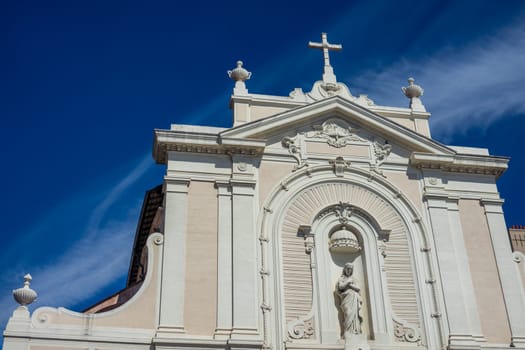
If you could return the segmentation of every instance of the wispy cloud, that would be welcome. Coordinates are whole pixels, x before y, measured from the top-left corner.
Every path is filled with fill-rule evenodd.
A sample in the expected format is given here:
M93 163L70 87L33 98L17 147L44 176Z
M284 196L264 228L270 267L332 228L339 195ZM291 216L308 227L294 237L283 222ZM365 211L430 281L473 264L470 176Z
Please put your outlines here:
M35 279L34 286L40 296L34 306L63 306L72 305L95 295L102 289L121 277L127 270L137 219L136 214L140 207L140 199L128 206L134 207L133 214L129 212L108 220L107 217L110 210L138 180L142 178L153 165L152 157L148 155L141 158L136 166L121 180L115 184L107 184L107 188L99 189L104 195L104 199L94 208L83 228L73 235L66 235L67 239L71 239L71 244L62 255L42 266L34 266L30 271ZM0 302L0 324L4 324L16 305L6 292ZM4 276L12 276L21 272L17 271L4 271ZM79 197L78 202L83 200ZM69 211L75 212L74 208ZM62 208L62 204L57 205ZM72 213L62 213L67 215Z
M141 160L135 168L115 186L112 189L105 197L95 208L92 213L87 231L95 234L97 229L108 210L122 194L127 189L135 183L153 164L151 158L150 154L143 156Z
M33 275L38 278L39 305L63 306L75 304L96 294L99 290L112 282L125 271L128 263L136 224L136 217L113 223L95 232L87 232L86 236L91 238L85 238L76 243L62 256L52 263L34 271Z
M404 102L399 87L405 82L408 76L413 76L425 89L423 101L429 111L433 114L431 121L435 135L445 139L474 127L486 127L495 121L511 113L525 113L524 91L525 87L525 23L519 23L494 35L470 44L460 49L448 48L428 57L412 56L404 57L394 64L381 71L367 72L355 79L351 79L353 85L357 85L361 90L366 89L379 104L400 105Z

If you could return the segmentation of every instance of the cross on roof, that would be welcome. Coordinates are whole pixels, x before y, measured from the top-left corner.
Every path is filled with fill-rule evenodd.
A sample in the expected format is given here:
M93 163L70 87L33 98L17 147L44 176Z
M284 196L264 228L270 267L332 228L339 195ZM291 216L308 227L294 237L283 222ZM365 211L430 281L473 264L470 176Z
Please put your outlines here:
M324 63L324 67L323 82L328 86L337 84L336 77L330 64L329 57L329 50L338 51L342 49L342 44L330 44L327 39L327 34L322 32L322 43L309 42L309 47L312 48L322 49L323 51Z
M342 45L340 44L330 44L327 39L327 35L326 33L322 33L322 41L321 43L309 42L309 47L312 48L322 49L323 51L324 61L324 65L326 66L330 66L329 55L329 50L338 51L342 50Z

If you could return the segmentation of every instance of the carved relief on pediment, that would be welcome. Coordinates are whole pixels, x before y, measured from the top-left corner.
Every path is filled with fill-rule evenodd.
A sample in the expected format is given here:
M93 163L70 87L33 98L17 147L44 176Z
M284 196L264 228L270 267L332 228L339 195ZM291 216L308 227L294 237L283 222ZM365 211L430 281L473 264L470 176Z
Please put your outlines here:
M286 136L282 138L281 144L296 161L293 171L309 166L309 153L338 156L329 163L334 165L337 176L342 176L345 167L348 167L349 162L345 161L344 164L338 159L343 159L342 155L353 157L370 159L370 171L384 176L381 167L388 159L392 151L392 147L386 139L378 138L369 135L365 137L360 136L367 133L361 132L359 128L355 128L342 119L333 117L326 120L320 124L311 125L311 130L297 132L294 136Z
M307 139L312 139L323 140L331 146L338 148L346 146L353 142L364 143L368 141L355 134L359 129L353 128L343 121L335 118L324 121L321 125L313 125L312 127L314 130L306 132L305 135Z
M310 130L299 132L294 136L286 136L282 138L281 145L288 150L288 152L297 162L294 171L309 165L306 150L306 141L317 143L325 143L332 147L338 148L342 148L350 144L360 144L368 146L371 143L357 134L358 129L352 127L344 121L336 118L331 118L326 120L321 124L313 125Z

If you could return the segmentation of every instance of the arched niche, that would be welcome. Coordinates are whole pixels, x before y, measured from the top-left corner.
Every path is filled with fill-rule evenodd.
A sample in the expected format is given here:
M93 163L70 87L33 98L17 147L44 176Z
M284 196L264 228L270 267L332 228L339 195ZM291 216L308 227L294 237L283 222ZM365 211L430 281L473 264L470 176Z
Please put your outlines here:
M263 313L265 328L265 341L279 348L283 340L288 348L293 348L295 344L341 344L337 305L333 302L334 280L341 272L338 258L333 259L328 246L329 234L334 227L341 224L337 215L320 214L341 203L347 203L357 210L350 218L352 227L358 232L364 248L364 256L361 263L367 296L367 337L378 344L391 344L397 342L407 342L430 346L442 346L442 322L429 317L439 303L434 291L425 283L425 279L433 275L436 263L429 253L429 241L417 213L407 199L400 191L379 176L371 181L369 173L359 169L353 169L336 178L331 166L319 166L293 173L275 189L264 203L258 223L261 245L261 271L265 272L263 278L263 305L272 305L272 312Z
M341 202L322 209L313 219L311 227L311 234L314 240L316 248L314 252L316 267L316 275L312 276L312 280L317 280L319 287L315 296L318 300L313 300L317 306L320 324L319 330L321 338L327 343L338 343L343 339L342 316L339 306L340 301L335 293L335 286L345 264L351 262L354 266L354 277L358 282L361 289L360 293L363 300L363 313L362 332L365 339L375 340L380 339L384 342L389 342L389 334L393 334L390 310L391 309L386 288L386 282L382 273L383 257L381 253L382 245L388 238L390 230L382 229L372 217L360 208L347 202ZM352 232L357 241L359 249L345 249L341 247L334 247L333 235L342 231Z

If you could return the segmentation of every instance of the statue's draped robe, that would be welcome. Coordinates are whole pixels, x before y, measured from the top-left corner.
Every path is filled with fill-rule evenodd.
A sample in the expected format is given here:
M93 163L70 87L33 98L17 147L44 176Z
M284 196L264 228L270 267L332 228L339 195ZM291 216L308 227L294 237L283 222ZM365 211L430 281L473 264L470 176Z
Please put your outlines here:
M344 334L361 334L361 319L362 321L361 313L362 301L359 293L350 287L357 286L355 280L351 277L341 276L337 283L337 291L341 301L340 306L344 316Z

